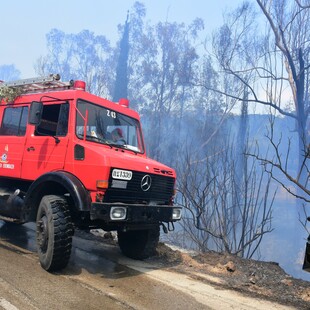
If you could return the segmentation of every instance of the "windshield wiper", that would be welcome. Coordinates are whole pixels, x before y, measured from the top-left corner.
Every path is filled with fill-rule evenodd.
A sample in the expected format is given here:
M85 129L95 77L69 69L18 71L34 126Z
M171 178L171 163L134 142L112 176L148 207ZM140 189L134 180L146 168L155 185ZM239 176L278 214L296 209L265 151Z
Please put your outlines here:
M127 150L134 152L134 154L138 154L139 152L139 151L132 148L135 148L130 145L124 145L124 148Z
M114 142L111 142L106 140L106 141L103 142L108 145L112 148L113 147L117 147L117 148L121 146L123 146Z
M105 141L104 143L108 145L112 148L112 147L124 149L131 151L135 154L138 154L138 152L130 147L129 145L125 144L120 144L116 142Z
M102 143L106 143L108 141L104 139L99 137L87 134L86 135L86 140L92 140L97 141ZM77 136L82 139L84 138L83 134L78 134Z
M115 142L105 139L91 135L86 135L86 139L102 143L103 144L110 146L110 148L116 147L115 148L125 149L131 151L135 154L137 154L140 152L137 150L133 149L134 147L129 146L131 145L123 144ZM79 134L78 136L82 138L83 136Z

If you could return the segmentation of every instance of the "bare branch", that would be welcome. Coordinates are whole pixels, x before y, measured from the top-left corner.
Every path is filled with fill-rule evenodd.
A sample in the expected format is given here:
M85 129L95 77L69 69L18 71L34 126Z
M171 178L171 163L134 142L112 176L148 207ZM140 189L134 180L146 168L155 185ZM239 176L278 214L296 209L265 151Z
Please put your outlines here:
M270 15L267 11L265 7L260 0L256 0L261 9L266 17L268 21L275 36L277 44L278 44L279 49L283 51L284 53L286 52L283 46L281 46L281 37L276 26L273 21L271 16Z
M299 7L305 9L309 9L310 7L310 5L302 5L300 1L301 0L295 0L295 1Z
M275 104L271 102L265 101L258 99L256 95L255 94L255 99L247 99L248 102L258 103L263 105L268 106L273 108L280 113L285 116L292 117L292 118L297 119L297 116L294 114L286 111L281 108ZM219 90L212 87L209 87L203 84L197 83L192 85L197 86L198 86L202 87L206 89L217 93L228 97L239 101L242 101L245 100L237 95L229 94L224 91Z
M298 186L304 193L310 197L310 191L306 187L299 183L299 181L291 176L285 169L283 169L282 165L274 162L271 160L264 158L260 157L257 155L249 153L246 153L247 156L251 156L260 161L265 168L265 170L272 178L274 180L278 183L288 192L295 197L303 200L307 202L310 202L310 198L306 198L306 197L295 193L286 185L276 177L274 176L273 171L272 169L274 167L278 169L282 172L285 177L294 184ZM268 163L271 167L272 167L270 170L266 168Z

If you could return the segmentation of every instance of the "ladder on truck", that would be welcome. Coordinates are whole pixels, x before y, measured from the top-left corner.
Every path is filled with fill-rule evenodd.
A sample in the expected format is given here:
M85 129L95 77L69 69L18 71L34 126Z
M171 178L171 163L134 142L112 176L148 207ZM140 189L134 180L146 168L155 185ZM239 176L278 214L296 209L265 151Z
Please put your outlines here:
M68 82L64 82L60 81L60 75L58 74L49 74L51 75L40 77L24 79L8 82L0 82L0 88L3 87L14 88L19 90L23 93L30 92L36 92L48 89L63 88L69 88L73 85L73 81Z

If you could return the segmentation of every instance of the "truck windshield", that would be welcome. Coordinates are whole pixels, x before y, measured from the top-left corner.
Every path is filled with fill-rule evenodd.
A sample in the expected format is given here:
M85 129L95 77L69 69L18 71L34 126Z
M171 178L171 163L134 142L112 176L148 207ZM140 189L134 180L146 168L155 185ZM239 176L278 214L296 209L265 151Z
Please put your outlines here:
M77 104L76 125L76 134L80 139L84 138L85 117L88 112L86 127L86 140L102 143L113 147L113 146L131 150L135 152L143 153L144 151L142 140L140 125L137 120L120 113L83 100L78 100Z

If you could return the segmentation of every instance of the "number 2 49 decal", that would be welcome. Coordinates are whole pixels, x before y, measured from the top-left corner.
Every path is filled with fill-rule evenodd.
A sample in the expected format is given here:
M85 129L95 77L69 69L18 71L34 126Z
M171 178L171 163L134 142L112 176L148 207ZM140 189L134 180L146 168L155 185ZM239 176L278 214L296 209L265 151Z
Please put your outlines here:
M115 111L113 111L107 110L107 116L110 117L114 118L114 120L117 116Z

